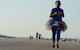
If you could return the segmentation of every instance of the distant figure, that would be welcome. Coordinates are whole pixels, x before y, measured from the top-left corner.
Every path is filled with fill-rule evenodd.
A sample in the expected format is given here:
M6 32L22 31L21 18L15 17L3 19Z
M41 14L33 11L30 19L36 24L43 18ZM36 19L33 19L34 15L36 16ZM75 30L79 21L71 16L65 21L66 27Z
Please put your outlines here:
M30 35L30 39L33 39L33 36Z
M54 24L53 25L52 29L51 27L52 31L52 36L53 44L52 48L54 48L55 46L55 42L56 44L56 46L58 49L59 47L60 33L62 31L58 28L61 28L57 26L59 26L58 23L58 22L62 22L62 18L64 17L64 13L63 9L60 8L61 2L58 0L54 3L56 4L56 8L53 8L50 14L50 18L52 18L53 22L50 24ZM57 40L55 37L57 34ZM55 39L56 39L56 40L55 41Z
M39 39L41 39L41 34L39 34Z
M29 38L31 39L31 34Z
M38 37L39 33L37 31L36 36L36 40L38 40Z

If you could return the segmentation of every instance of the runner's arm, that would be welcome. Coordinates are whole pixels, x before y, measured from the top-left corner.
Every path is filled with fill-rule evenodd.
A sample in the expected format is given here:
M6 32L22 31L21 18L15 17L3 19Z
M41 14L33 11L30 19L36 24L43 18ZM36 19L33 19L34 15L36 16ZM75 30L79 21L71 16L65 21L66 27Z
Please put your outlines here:
M64 14L62 14L62 17L64 17Z
M50 17L55 17L53 16L57 15L57 12L53 13L52 11L50 14Z
M62 9L62 16L60 17L64 17L65 15L64 16L64 11Z

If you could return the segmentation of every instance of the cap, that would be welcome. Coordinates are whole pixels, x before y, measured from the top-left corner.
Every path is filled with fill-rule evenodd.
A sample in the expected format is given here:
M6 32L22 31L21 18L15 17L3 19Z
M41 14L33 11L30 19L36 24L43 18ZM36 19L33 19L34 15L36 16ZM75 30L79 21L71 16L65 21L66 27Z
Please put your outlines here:
M61 5L60 4L62 3L58 0L54 3Z

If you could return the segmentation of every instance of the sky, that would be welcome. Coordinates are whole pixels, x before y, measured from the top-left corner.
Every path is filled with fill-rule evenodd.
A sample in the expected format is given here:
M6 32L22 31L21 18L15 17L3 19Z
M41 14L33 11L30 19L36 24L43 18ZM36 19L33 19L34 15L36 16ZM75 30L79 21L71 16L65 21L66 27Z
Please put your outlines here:
M47 38L51 38L52 34L53 33L49 30L47 30L46 25L45 25L48 19L49 19L49 14L50 16L51 9L56 7L55 5L55 1L57 0L0 0L0 34L11 36L24 37L29 37L31 35L35 37L35 33L38 32L41 34L42 34L43 37ZM79 20L80 22L80 16L79 18L80 14L80 5L79 7L80 3L80 0L60 0L61 2L61 7L64 11L65 17L63 18L64 19L62 20L66 22L68 27L67 31L61 33L61 37L64 38L80 38L80 30L79 26L80 28L80 24Z

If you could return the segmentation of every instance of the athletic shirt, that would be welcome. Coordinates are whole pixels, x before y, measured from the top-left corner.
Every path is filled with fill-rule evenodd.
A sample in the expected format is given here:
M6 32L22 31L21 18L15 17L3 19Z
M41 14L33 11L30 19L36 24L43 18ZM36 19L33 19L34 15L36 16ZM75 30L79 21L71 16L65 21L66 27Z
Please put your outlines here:
M56 16L58 15L53 16L52 18L57 21L62 21L62 20L61 16L64 14L63 9L59 8L60 9L54 8L52 9L52 13L58 12L62 12L62 15L60 16Z

